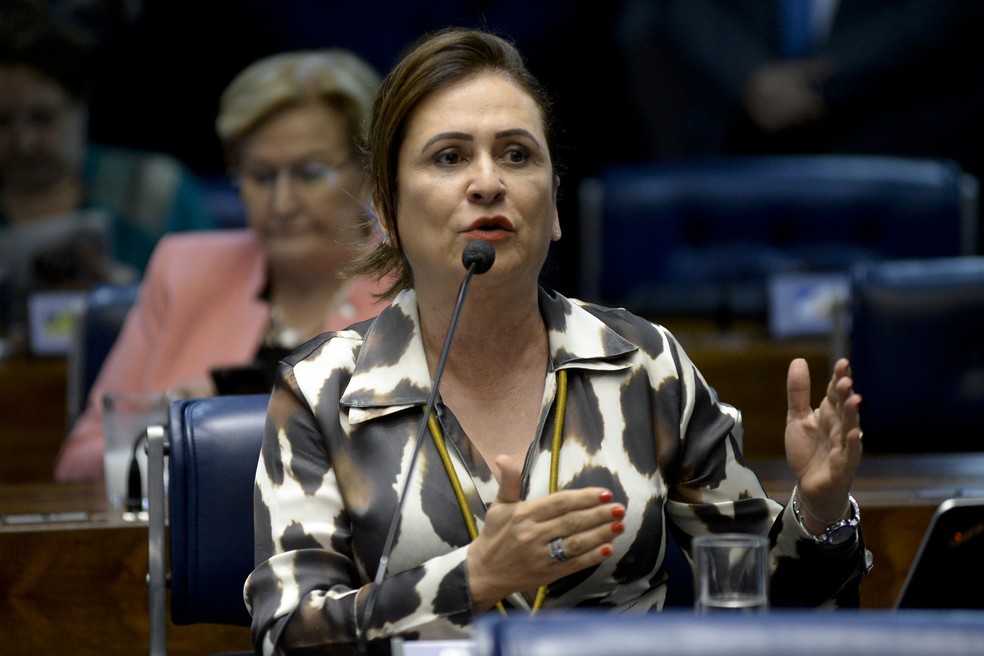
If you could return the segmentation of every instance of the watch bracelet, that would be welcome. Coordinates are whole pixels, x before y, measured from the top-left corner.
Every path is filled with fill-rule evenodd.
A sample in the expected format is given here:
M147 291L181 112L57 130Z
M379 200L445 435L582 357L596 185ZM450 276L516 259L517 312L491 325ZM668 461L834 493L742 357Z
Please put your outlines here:
M834 546L847 541L846 539L836 542L830 541L830 534L843 527L849 526L854 530L855 534L860 523L860 509L853 495L848 494L848 502L851 513L848 517L837 520L827 525L823 534L818 536L810 531L805 524L798 500L798 483L794 486L790 501L790 505L799 528L803 535L807 537L817 544Z

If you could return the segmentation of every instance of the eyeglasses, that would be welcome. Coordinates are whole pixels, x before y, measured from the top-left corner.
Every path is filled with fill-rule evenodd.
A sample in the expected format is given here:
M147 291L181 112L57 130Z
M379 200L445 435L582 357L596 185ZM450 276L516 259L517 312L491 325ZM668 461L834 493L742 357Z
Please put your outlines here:
M338 183L342 169L351 164L353 159L349 157L335 166L321 162L308 162L286 167L278 168L259 165L242 167L235 178L246 192L271 193L282 175L286 175L291 189L307 193L323 190Z

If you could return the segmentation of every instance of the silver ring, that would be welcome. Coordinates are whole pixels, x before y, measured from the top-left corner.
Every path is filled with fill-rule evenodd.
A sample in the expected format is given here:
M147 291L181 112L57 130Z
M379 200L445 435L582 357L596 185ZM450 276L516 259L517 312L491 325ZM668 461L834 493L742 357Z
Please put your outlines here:
M551 558L556 562L563 562L569 560L570 556L564 548L562 538L555 538L548 543Z

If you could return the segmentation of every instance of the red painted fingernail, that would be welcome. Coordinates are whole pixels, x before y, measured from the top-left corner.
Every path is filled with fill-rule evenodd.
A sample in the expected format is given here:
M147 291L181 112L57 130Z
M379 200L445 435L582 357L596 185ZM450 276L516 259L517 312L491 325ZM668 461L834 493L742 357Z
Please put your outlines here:
M616 519L622 519L625 515L625 511L624 507L620 506L615 506L612 510L612 516Z
M613 497L612 492L605 490L600 493L599 496L600 502L607 503L611 501Z
M613 552L611 547L607 545L606 545L601 548L601 554L606 557L607 557L611 556Z
M624 531L624 525L621 521L617 521L612 524L612 529L613 533L620 534Z

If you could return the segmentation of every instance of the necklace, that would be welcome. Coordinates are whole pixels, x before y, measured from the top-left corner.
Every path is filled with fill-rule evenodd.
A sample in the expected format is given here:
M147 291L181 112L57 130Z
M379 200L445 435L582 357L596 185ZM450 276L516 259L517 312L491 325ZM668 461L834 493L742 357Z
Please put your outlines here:
M469 508L462 486L451 461L441 430L433 411L428 419L428 427L453 489L471 540L475 539L478 534L476 521ZM556 493L558 484L559 452L562 439L563 427L566 410L567 382L566 369L557 371L558 391L551 451L549 493ZM530 614L536 613L543 605L547 592L547 585L541 585L538 590ZM506 612L501 600L495 605L504 616Z
M264 341L268 346L278 346L290 349L297 347L303 341L304 337L301 330L288 326L285 318L283 308L279 305L275 305L270 307L269 321Z
M295 348L321 331L325 323L325 314L321 315L316 322L312 322L306 327L297 328L288 325L283 307L278 304L270 304L269 318L264 337L264 344L268 346L277 346L290 349ZM335 294L327 307L328 312L333 311L346 318L354 316L356 310L346 301L348 290L348 285L344 283Z

